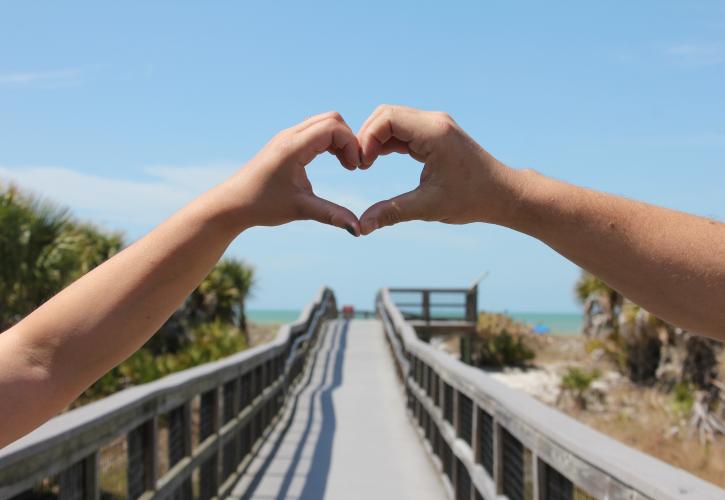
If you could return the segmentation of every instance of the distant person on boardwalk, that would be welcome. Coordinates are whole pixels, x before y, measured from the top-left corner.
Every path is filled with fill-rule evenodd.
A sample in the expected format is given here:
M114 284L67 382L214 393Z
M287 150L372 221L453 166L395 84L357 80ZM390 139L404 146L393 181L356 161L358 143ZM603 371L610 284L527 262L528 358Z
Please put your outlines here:
M320 114L278 134L236 175L196 199L154 230L61 292L0 336L0 448L27 433L66 407L88 386L143 345L212 268L235 237L249 227L279 225L296 220L311 219L343 228L355 236L398 223L415 219L456 224L479 222L498 224L531 235L595 275L647 310L683 328L725 341L725 224L554 181L533 171L509 168L488 154L446 114L393 106L381 106L371 115L356 136L337 113ZM325 150L335 154L346 169L369 168L380 154L405 153L425 164L418 189L371 206L359 220L350 210L314 196L304 167Z

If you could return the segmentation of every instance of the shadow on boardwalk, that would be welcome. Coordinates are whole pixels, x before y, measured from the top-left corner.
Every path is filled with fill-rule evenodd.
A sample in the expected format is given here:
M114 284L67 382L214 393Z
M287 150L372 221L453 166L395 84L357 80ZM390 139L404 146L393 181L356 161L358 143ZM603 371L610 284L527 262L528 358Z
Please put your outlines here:
M343 370L349 325L348 321L338 324L326 332L330 339L320 338L321 350L328 344L330 349L324 354L324 366L320 367L316 366L323 356L316 356L311 371L310 377L296 397L288 419L276 438L272 448L242 495L241 499L272 498L279 500L294 497L303 500L316 500L324 497L330 472L333 442L337 424L332 398L333 392L343 384ZM261 482L270 472L271 465L279 458L283 443L288 442L290 429L300 416L305 419L303 429L295 445L290 462L283 474L276 495L270 496L257 491ZM291 491L294 479L301 476L298 470L303 459L303 452L312 445L311 439L316 439L314 449L301 491L298 486ZM308 410L305 415L297 415L301 403L306 403ZM322 368L322 377L315 377L315 372ZM320 418L316 419L318 410L317 403L318 398ZM319 425L319 432L312 430Z

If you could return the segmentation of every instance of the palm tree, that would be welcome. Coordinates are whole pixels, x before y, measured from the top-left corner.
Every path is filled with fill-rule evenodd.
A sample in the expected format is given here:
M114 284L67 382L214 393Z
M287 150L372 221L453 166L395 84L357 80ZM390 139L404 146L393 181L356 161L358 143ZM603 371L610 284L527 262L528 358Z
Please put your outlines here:
M204 319L206 322L218 320L235 325L242 330L246 330L245 301L254 285L254 273L251 267L238 260L231 258L225 258L220 261L202 282L192 295L192 302L200 304Z
M583 333L590 337L606 338L617 335L618 327L617 320L624 300L623 296L613 289L602 280L584 270L575 286L575 293L580 302L584 305L584 318Z
M706 387L717 370L716 359L717 342L701 338L673 326L626 299L600 279L582 270L582 274L575 287L576 295L584 305L585 318L583 331L586 336L611 339L619 343L624 351L626 370L631 380L638 383L651 383L657 380L671 386L678 381L690 382L700 387Z
M121 234L106 233L89 224L77 222L70 217L68 210L46 201L21 192L13 185L5 187L0 186L0 285L0 331L5 330L73 281L120 250L123 245Z
M194 291L190 295L184 303L149 341L146 345L154 354L175 353L193 341L193 333L198 326L216 322L233 326L246 333L245 302L254 285L254 275L253 268L234 258L225 258L220 261Z

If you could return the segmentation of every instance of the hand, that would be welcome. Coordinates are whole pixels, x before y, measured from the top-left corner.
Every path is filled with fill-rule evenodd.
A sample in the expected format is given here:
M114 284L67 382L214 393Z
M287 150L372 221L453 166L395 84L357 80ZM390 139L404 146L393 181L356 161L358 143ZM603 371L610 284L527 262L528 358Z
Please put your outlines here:
M514 171L501 163L483 149L461 129L448 114L436 112L429 112L398 106L383 105L376 109L359 131L358 140L362 149L362 168L369 168L378 156L394 152L407 154L424 164L419 186L412 191L372 205L360 218L362 234L366 235L379 228L410 220L439 221L454 224L463 224L478 221L500 223L511 209L513 199L512 178Z
M350 210L316 196L304 168L318 155L326 151L335 155L344 167L353 170L360 164L359 147L356 136L338 113L329 112L314 116L278 134L242 169L225 184L233 200L232 219L247 226L276 226L296 220L313 220L345 229L355 237L361 233L358 219Z

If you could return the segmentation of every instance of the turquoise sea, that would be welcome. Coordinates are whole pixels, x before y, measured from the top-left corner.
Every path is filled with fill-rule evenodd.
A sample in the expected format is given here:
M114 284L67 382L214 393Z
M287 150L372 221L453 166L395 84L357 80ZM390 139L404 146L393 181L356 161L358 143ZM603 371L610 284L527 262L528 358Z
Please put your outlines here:
M532 326L541 325L548 327L552 334L563 335L578 335L581 331L583 316L577 313L544 313L522 312L508 312L508 314L517 320L528 324Z
M249 309L247 312L247 317L249 321L259 324L270 324L287 323L295 321L299 316L301 310L277 309Z
M575 313L544 313L522 312L508 312L513 318L531 325L544 325L551 329L551 333L562 335L575 335L579 333L582 325L582 315ZM247 311L248 319L252 322L259 324L265 324L288 323L296 320L300 314L300 310L276 309L251 309Z

